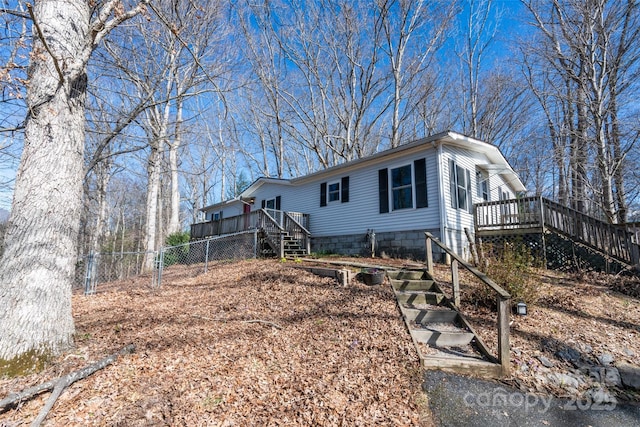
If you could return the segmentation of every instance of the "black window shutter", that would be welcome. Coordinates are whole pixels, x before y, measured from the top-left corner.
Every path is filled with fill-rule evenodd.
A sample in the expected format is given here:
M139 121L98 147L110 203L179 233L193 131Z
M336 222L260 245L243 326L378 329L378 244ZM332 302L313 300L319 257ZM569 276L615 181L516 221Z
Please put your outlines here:
M389 213L389 203L388 180L388 170L387 168L379 170L379 213Z
M275 199L275 210L281 210L281 196L277 196Z
M467 185L467 197L468 211L469 213L473 213L473 199L472 188L471 184L470 171L466 169Z
M349 202L349 178L348 176L346 177L342 177L341 182L341 201L342 203Z
M321 183L320 188L320 206L322 207L327 205L327 183Z
M453 160L449 159L449 167L450 189L451 207L457 210L458 206L457 188L456 175L456 166Z
M415 188L416 194L416 207L421 208L428 207L427 189L426 166L426 160L423 158L414 161Z
M265 209L266 205L266 200L262 200L261 203L261 208L264 209Z

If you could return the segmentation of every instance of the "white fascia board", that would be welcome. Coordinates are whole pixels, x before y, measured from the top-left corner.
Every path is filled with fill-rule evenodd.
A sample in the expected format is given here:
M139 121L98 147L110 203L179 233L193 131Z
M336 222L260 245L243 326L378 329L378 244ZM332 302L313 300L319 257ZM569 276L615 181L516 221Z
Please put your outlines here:
M479 165L479 167L486 167L487 169L492 168L492 172L496 173L502 176L507 183L511 185L516 192L525 192L526 188L517 174L510 165L498 147L492 144L469 137L453 132L448 132L448 136L453 144L482 153L493 163L489 165Z

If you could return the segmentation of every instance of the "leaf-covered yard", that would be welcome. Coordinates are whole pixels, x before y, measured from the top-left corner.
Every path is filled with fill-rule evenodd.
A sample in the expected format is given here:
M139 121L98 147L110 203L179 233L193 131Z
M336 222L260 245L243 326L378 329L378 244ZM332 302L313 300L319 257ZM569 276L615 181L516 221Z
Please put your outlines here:
M134 354L123 356L112 365L69 387L59 398L44 425L313 425L411 425L430 424L426 400L422 392L418 359L389 287L369 287L354 283L344 289L332 279L317 277L289 263L254 260L213 266L206 275L193 276L187 268L176 267L166 275L161 290L150 289L148 277L99 288L97 295L87 297L79 293L74 295L73 305L77 332L75 349L57 359L42 372L21 378L0 380L0 397L73 371L133 343L137 349ZM0 415L0 425L9 426L31 423L49 395L45 394Z

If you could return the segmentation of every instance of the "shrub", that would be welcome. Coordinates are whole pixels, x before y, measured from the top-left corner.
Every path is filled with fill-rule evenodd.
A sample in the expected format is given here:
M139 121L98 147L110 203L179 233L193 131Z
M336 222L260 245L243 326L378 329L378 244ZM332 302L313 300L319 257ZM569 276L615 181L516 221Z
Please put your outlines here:
M506 242L500 247L483 247L485 255L482 270L497 284L511 294L513 304L524 302L529 305L535 304L539 297L539 292L535 269L538 265L538 261L533 256L530 249L522 242ZM496 303L496 298L494 292L484 286L474 296L479 304L493 307Z
M190 234L189 232L175 232L166 237L165 241L165 245L169 247L164 253L164 267L185 262L189 252L189 248Z

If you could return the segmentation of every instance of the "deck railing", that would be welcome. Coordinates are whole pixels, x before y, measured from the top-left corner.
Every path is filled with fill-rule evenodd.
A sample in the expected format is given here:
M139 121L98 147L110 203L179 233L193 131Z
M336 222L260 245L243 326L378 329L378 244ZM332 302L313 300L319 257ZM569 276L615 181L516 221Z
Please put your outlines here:
M310 243L310 232L308 231L309 215L295 212L287 212L272 210L261 209L245 214L191 225L191 239L200 239L212 236L235 233L243 231L258 229L264 229L269 235L273 236L278 233L285 231L295 238L300 240L308 247Z
M433 278L434 270L433 252L432 245L434 244L438 246L451 257L451 280L453 292L453 303L458 310L460 308L461 298L459 278L459 266L463 267L479 279L481 283L487 287L496 295L497 301L497 359L500 364L502 373L505 377L509 375L510 368L509 319L511 307L511 295L492 280L486 275L465 261L449 248L442 243L429 232L425 232L426 256L427 268L429 273ZM482 343L482 352L493 357L488 349L484 348L484 344ZM480 339L477 343L481 343Z
M595 249L610 257L631 265L639 264L638 245L635 241L634 236L626 227L605 222L578 211L542 197L524 197L526 198L479 203L474 206L475 233L506 232L521 229L538 229L542 231L546 228L566 236L577 242Z

